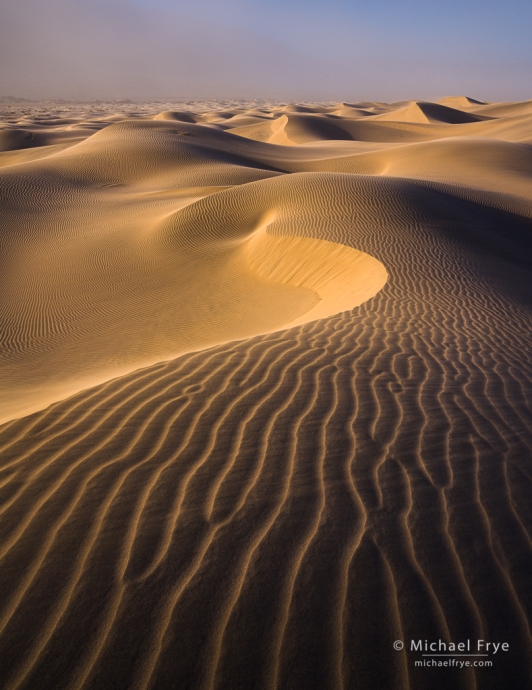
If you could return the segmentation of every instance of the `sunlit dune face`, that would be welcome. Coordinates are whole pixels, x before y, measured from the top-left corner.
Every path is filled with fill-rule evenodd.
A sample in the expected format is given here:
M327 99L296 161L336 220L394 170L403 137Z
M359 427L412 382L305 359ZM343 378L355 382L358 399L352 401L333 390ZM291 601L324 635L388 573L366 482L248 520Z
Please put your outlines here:
M53 125L43 146L43 159L20 159L21 165L6 163L3 176L10 236L4 257L9 283L2 301L6 321L3 356L11 393L2 404L4 418L40 408L60 397L143 366L187 352L298 325L356 307L381 289L388 276L382 263L358 249L329 241L320 216L327 207L328 224L350 216L349 200L336 210L326 192L320 192L320 174L286 176L279 170L274 149L267 163L259 160L252 142L167 116L162 120L114 124L58 152L52 148L62 125ZM347 178L328 176L328 185L350 188Z

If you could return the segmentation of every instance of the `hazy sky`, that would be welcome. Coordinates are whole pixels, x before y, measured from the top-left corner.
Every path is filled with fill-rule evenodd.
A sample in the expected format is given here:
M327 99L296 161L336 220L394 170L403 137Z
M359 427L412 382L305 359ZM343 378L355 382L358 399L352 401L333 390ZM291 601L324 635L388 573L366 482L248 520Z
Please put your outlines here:
M382 0L364 1L330 0L326 3L309 0L0 0L0 94L37 98L268 97L286 99L390 100L464 94L485 100L532 99L532 40L532 2L528 0L449 0L437 4L428 0Z

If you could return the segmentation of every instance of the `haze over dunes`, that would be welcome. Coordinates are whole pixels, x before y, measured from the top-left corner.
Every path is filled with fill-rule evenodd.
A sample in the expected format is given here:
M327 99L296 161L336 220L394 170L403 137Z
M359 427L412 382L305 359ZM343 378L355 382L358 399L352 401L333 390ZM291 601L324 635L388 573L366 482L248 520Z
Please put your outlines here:
M3 104L0 108L1 353L0 440L0 685L7 690L154 689L488 689L532 687L531 587L532 557L532 364L530 352L532 289L532 102L490 104L459 95L438 101L289 103L270 101ZM489 656L492 668L416 668L410 640L483 641L509 644L509 651Z
M488 100L522 100L529 97L532 50L528 28L532 25L532 4L518 0L449 0L445 3L429 3L423 0L378 0L363 2L296 0L118 0L3 0L0 7L0 95L30 98L101 99L129 98L146 99L177 97L217 98L360 99L393 100L408 97L432 99L449 92L474 93Z

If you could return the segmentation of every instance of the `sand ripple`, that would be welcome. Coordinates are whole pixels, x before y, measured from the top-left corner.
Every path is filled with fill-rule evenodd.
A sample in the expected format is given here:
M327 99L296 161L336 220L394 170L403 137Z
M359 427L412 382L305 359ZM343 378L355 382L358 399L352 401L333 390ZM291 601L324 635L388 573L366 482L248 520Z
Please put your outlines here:
M111 379L106 367L100 383L0 427L0 679L5 689L197 689L524 688L532 686L530 573L532 569L532 491L531 222L529 144L484 139L488 127L522 127L523 113L455 98L440 105L398 104L395 121L390 107L368 104L252 110L216 115L216 110L167 111L158 120L114 125L49 157L6 166L1 177L5 204L3 357L19 374L5 374L15 400L24 372L30 383L65 362L75 373L84 354L95 369L120 352L149 352L153 363L131 356L126 374ZM272 119L303 117L338 122L347 129L372 123L377 108L375 150L353 140L285 146L230 133L230 121ZM508 641L511 651L484 670L414 668L413 654L392 649L395 639ZM435 141L381 147L382 126L423 126ZM183 336L170 330L172 289L195 285L179 309L189 314ZM220 275L244 275L222 304L215 299L225 288ZM452 132L462 127L481 128L480 139L457 140ZM252 282L272 284L264 302ZM250 300L231 312L240 291ZM175 338L165 351L155 335ZM202 344L200 321L209 332Z

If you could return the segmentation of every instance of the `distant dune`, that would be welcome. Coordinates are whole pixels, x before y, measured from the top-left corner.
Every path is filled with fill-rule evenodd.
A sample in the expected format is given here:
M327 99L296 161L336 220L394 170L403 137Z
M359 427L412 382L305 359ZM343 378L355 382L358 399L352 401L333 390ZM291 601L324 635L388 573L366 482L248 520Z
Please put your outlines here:
M10 690L191 689L213 690L490 689L532 687L532 354L532 102L494 104L459 95L438 102L342 103L207 102L94 104L0 103L0 687ZM508 651L467 659L493 662L491 667L432 668L410 641L476 642L509 643Z

